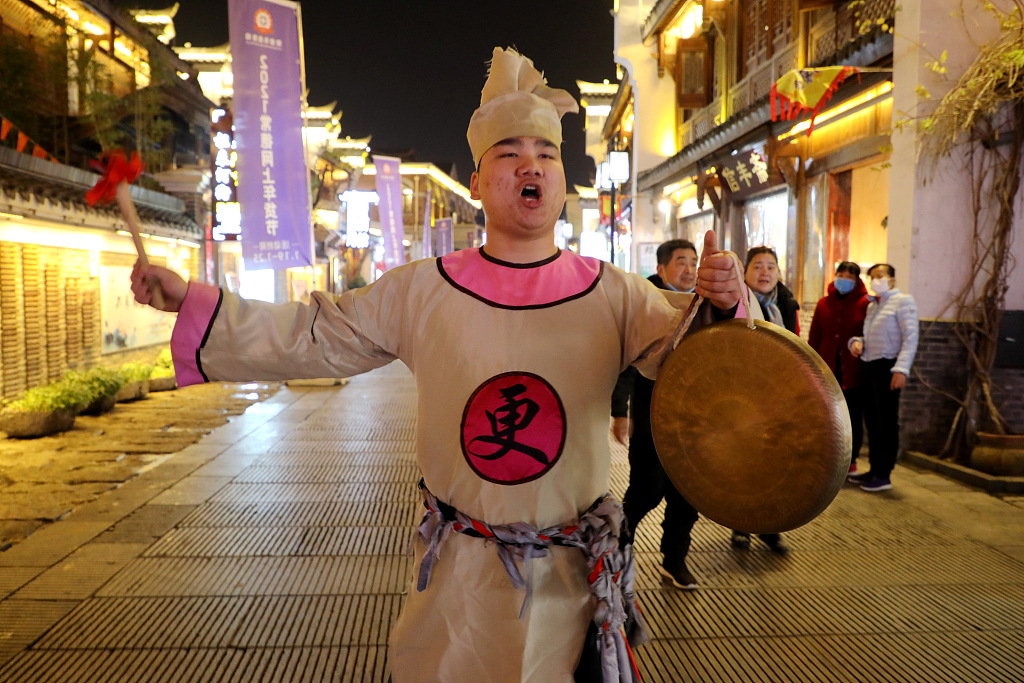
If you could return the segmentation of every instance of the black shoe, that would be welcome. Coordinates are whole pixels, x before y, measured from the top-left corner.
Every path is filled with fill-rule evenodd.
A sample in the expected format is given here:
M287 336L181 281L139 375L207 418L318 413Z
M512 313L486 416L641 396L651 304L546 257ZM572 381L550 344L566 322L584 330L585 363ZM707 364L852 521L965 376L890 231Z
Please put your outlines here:
M870 471L860 472L853 474L848 475L847 480L852 483L859 485L871 480L873 476Z
M660 568L660 571L663 576L665 581L670 583L675 587L682 590L692 590L697 588L697 579L689 571L684 560L673 564L663 563Z
M760 536L761 540L774 552L781 555L787 554L789 551L789 547L783 540L780 534L770 534L766 535Z
M859 485L861 489L867 492L874 492L887 491L892 489L892 485L889 478L873 477Z
M750 534L743 532L733 531L730 540L732 547L738 549L749 549L751 542Z

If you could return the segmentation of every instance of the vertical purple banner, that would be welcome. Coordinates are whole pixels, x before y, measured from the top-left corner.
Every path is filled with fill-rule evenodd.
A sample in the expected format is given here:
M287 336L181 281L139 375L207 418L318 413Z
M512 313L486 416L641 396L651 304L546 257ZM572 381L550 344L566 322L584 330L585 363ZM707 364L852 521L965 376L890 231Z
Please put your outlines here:
M229 31L232 56L234 121L237 150L237 194L240 204L242 231L242 250L246 269L279 269L313 265L313 238L308 171L306 167L302 129L304 79L301 50L301 34L298 3L282 0L229 0Z
M428 186L426 194L426 199L424 205L424 218L422 244L423 245L422 254L422 258L431 258L434 254L431 230L432 226L432 189Z
M452 252L452 217L438 219L435 224L435 228L437 235L437 256L440 257Z
M403 197L400 170L400 159L374 155L374 163L376 171L376 191L378 195L379 216L384 244L384 258L385 270L405 264L403 209Z

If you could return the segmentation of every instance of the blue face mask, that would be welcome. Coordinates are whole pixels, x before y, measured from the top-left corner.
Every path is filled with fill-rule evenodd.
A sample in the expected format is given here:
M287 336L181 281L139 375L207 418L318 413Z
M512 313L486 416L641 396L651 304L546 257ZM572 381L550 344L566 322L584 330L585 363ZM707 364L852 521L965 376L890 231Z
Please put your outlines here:
M848 294L855 288L855 281L847 279L836 278L833 283L837 291L841 294Z

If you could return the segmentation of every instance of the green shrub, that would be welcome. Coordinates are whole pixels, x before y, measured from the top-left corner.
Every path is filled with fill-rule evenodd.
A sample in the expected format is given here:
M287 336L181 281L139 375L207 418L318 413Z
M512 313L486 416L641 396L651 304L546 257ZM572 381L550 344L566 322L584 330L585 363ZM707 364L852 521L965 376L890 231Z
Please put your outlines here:
M88 391L80 385L57 382L49 385L28 390L17 399L4 406L5 410L31 412L48 412L62 409L78 412L91 401Z
M69 371L60 382L86 387L91 396L90 403L98 399L115 395L120 388L125 384L124 378L117 372L107 368L96 367L83 372Z
M173 364L171 352L169 348L165 348L159 354L155 362L157 368L173 368Z
M124 380L125 383L143 381L147 381L155 370L155 366L148 364L136 362L130 362L123 365L119 368L118 373Z
M158 365L154 370L149 379L156 379L168 377L175 377L175 372L173 367L169 367L163 366Z

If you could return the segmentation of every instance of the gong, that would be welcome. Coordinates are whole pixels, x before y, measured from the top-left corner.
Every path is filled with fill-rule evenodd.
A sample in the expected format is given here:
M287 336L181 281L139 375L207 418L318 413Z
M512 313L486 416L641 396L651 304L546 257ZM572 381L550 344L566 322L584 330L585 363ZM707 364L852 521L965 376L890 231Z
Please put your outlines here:
M840 387L822 358L796 335L772 323L756 320L752 329L744 319L719 322L685 336L663 365L654 387L651 414L654 443L666 473L679 492L704 516L730 529L752 533L777 533L794 529L812 520L834 500L848 473L853 443L850 416Z

